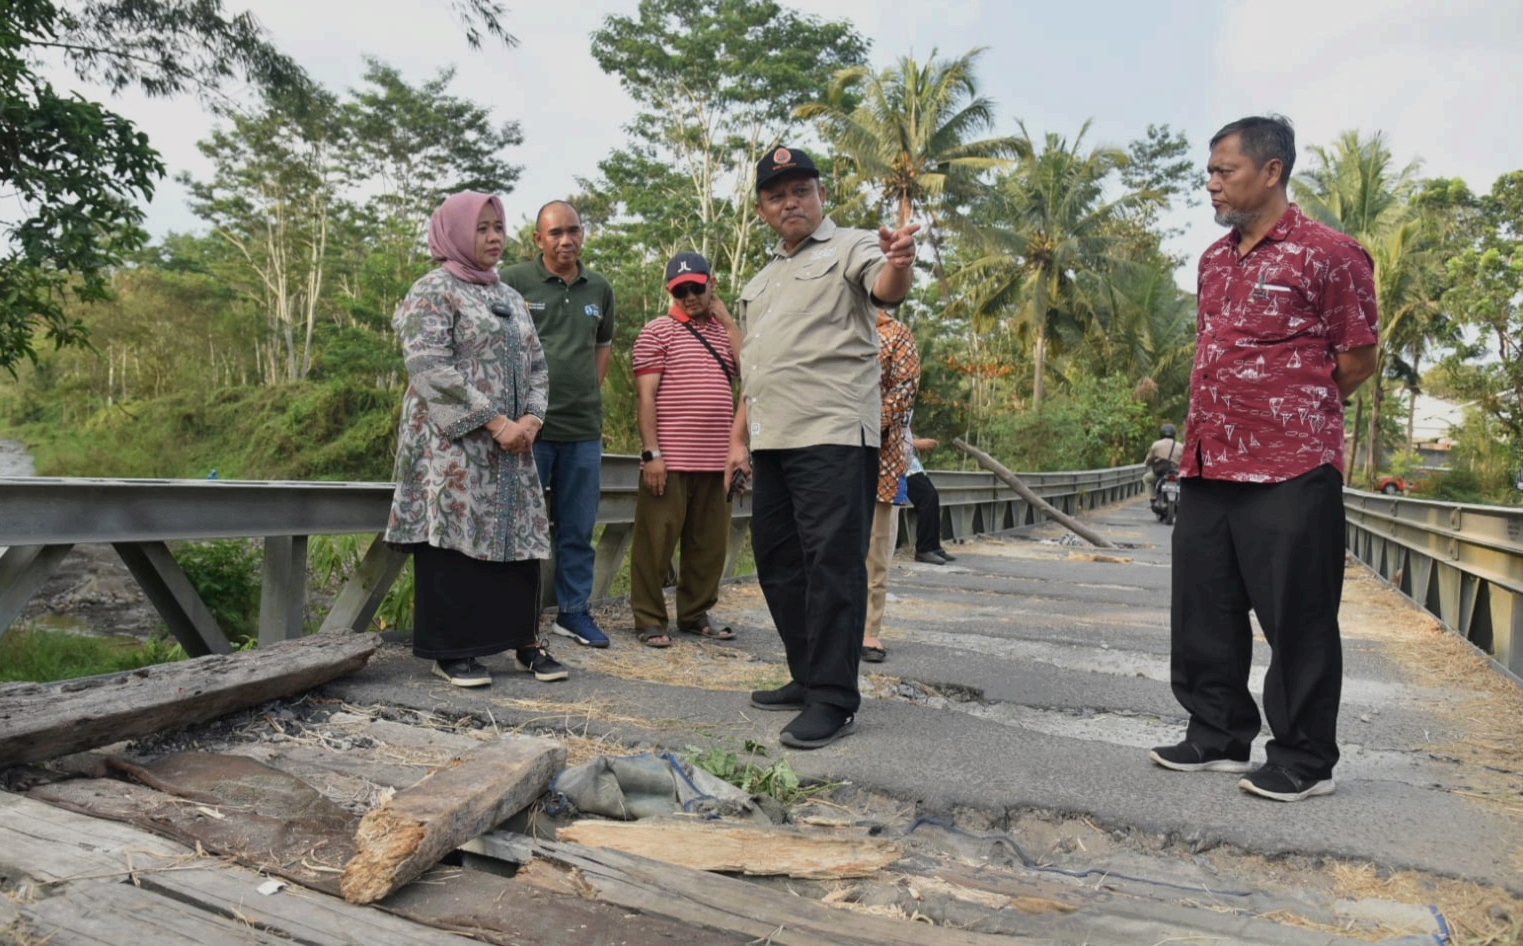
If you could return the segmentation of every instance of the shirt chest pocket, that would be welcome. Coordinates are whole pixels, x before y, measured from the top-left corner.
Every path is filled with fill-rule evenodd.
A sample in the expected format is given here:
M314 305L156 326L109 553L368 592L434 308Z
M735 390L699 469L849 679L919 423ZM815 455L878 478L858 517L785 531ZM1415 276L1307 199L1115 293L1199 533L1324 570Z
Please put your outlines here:
M792 311L803 311L826 317L833 325L847 316L846 308L837 304L842 288L840 281L841 266L838 257L808 262L793 271L792 278L786 287L788 307Z
M1236 309L1241 313L1242 327L1248 334L1266 341L1281 340L1319 332L1322 325L1304 280L1294 272L1271 268L1263 272L1253 281L1245 283L1239 290Z

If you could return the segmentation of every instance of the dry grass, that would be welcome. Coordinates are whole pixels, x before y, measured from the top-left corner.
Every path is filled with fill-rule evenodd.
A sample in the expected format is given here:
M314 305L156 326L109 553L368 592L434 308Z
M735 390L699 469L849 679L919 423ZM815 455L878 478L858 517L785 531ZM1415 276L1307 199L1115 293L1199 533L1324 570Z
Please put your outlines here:
M1376 867L1370 864L1334 864L1330 870L1335 896L1352 899L1374 898L1411 903L1431 903L1439 908L1455 932L1456 942L1474 946L1495 946L1523 943L1523 900L1497 888L1460 880L1438 878L1413 872L1395 872L1382 877Z
M1448 742L1422 747L1436 754L1462 760L1468 788L1454 792L1487 805L1491 809L1523 822L1523 749L1517 722L1523 719L1523 691L1493 668L1490 660L1419 607L1361 567L1351 567L1347 574L1341 623L1345 636L1380 641L1386 653L1402 667L1408 680L1417 685L1444 688L1464 696L1457 700L1436 700L1433 708L1464 735ZM1517 865L1523 870L1522 852Z

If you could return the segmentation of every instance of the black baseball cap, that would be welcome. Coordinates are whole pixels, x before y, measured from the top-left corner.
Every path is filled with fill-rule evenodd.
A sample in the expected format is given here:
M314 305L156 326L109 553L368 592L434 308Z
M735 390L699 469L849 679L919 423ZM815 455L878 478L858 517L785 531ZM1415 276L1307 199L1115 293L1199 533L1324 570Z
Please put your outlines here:
M709 261L699 253L691 251L684 251L673 256L666 266L666 288L669 290L682 283L707 283L711 273Z
M757 165L757 192L772 181L786 175L802 175L819 179L820 173L811 158L803 151L780 145L762 158Z

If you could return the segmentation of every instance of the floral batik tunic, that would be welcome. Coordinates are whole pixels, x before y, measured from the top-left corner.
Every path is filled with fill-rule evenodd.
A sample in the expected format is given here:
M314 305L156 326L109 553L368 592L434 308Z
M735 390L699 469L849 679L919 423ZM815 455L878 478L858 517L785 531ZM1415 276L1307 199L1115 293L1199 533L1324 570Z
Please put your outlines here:
M396 545L422 543L459 552L476 559L502 562L549 558L547 510L532 453L512 453L500 447L483 425L500 414L515 420L528 413L543 419L548 401L548 370L540 343L521 295L506 284L481 285L460 280L441 267L418 279L392 320L400 338L410 382L402 405L395 470L396 488L385 539Z

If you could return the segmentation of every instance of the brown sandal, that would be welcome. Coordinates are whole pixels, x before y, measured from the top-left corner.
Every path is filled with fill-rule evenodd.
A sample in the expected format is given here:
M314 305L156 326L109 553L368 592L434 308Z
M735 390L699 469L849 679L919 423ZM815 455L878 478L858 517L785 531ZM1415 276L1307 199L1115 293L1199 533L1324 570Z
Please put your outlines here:
M707 615L703 615L696 625L688 627L678 627L681 632L696 635L713 640L732 640L737 636L731 627L714 628Z
M653 627L637 628L636 631L639 642L653 648L664 648L671 647L674 643L665 627L651 626Z

